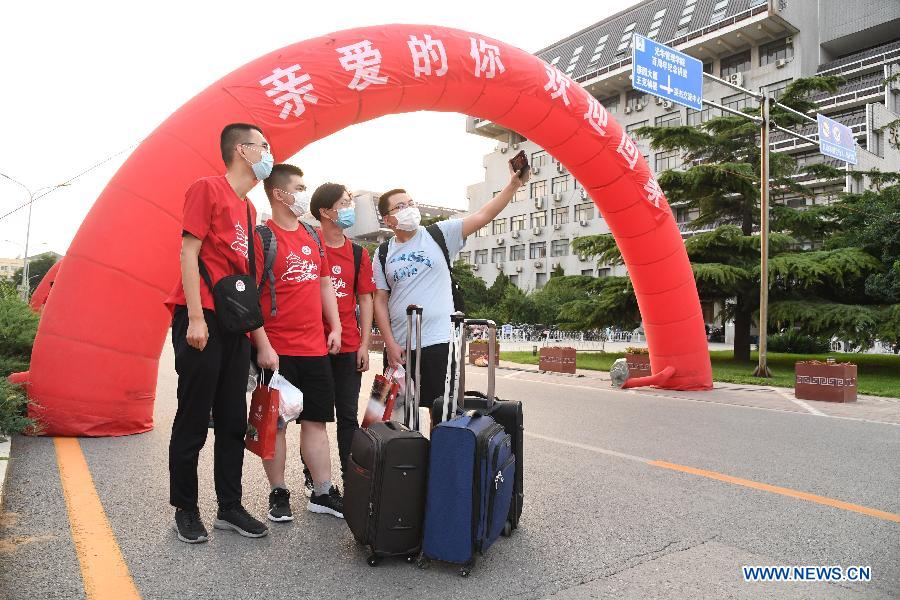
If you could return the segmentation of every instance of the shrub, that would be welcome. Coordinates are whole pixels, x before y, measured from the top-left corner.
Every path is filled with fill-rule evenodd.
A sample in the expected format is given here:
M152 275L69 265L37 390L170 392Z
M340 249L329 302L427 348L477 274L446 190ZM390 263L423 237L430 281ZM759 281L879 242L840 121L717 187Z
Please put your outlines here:
M794 354L818 354L830 352L830 341L826 339L799 333L797 330L789 329L784 332L769 336L767 340L767 347L768 351Z
M33 426L34 422L26 417L28 400L24 390L7 382L6 377L12 373L27 370L39 320L39 316L33 312L27 304L13 294L0 294L0 440L9 435L21 432Z
M27 396L21 388L10 383L3 377L0 381L0 442L6 441L6 437L26 430L34 426L34 422L26 416L28 401Z

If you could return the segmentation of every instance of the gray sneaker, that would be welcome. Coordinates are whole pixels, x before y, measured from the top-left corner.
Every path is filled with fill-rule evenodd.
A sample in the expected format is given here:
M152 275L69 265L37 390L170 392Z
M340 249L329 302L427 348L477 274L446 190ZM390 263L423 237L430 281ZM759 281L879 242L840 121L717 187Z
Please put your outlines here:
M245 537L257 538L262 537L268 534L268 527L250 515L241 504L239 504L227 509L219 508L216 519L214 522L214 528L224 530L232 530Z

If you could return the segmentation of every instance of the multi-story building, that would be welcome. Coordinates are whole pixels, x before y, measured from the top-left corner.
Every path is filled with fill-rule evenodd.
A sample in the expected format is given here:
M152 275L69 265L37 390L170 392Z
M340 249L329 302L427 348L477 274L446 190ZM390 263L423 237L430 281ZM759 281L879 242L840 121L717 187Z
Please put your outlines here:
M815 95L819 111L850 126L860 146L858 170L900 170L900 153L885 126L900 114L900 84L883 85L884 79L900 70L900 2L894 0L710 0L646 0L535 53L557 67L595 96L629 133L642 126L697 125L719 114L716 109L690 110L636 91L631 88L631 34L639 33L703 60L704 71L745 88L778 98L790 81L814 75L837 75L846 79L836 93ZM461 255L489 285L501 271L522 289L540 288L557 267L567 275L582 274L601 276L626 273L622 267L597 267L593 260L583 261L572 254L570 243L576 237L609 232L603 218L565 168L534 143L490 121L468 118L466 131L498 140L496 150L484 157L485 180L469 187L470 210L477 210L508 181L507 159L521 149L528 153L534 176L496 220L471 238ZM862 184L848 176L835 180L816 180L798 175L798 180L816 190L816 200L799 197L772 198L795 207L832 200L841 190L857 191ZM838 163L822 156L815 145L773 132L772 150L791 153L801 165L817 162ZM704 81L704 98L737 109L755 105L753 98L715 82ZM654 151L647 141L633 136L651 169L657 172L682 167L680 153ZM684 236L696 233L685 226L695 217L685 207L671 206ZM801 134L815 134L815 124L797 129Z
M23 262L21 258L0 258L0 279L12 279L13 276L17 269L23 268Z

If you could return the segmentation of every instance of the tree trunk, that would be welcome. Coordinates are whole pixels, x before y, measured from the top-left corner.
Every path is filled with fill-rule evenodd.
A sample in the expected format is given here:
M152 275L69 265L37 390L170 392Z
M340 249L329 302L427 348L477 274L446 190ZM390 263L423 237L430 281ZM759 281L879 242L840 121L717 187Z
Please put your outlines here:
M751 356L750 331L752 322L752 314L751 309L747 300L744 296L738 294L735 310L735 316L734 321L735 327L733 351L735 360L746 362L750 362Z

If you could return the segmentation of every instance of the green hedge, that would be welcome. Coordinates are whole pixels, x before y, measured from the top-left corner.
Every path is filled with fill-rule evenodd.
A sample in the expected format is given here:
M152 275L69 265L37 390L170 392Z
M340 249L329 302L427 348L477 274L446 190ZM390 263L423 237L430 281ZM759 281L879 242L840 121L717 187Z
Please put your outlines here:
M20 388L9 383L6 379L9 374L27 370L39 320L39 316L33 312L27 304L13 294L0 293L0 442L7 436L21 432L35 423L26 417L27 411L27 396Z

